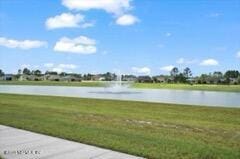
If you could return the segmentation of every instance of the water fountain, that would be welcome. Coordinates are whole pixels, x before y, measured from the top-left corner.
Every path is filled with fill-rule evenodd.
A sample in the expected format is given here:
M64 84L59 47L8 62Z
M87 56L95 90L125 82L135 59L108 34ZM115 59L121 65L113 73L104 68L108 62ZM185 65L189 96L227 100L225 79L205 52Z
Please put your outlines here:
M105 92L107 93L111 93L120 94L132 92L130 89L131 84L130 82L122 81L122 76L119 72L119 74L117 74L116 80L111 82L109 83L111 84L107 84L107 86L105 88Z
M116 75L116 79L115 81L107 82L105 86L102 91L97 91L91 92L89 93L106 94L118 94L116 95L125 94L130 94L141 93L137 91L131 88L130 89L132 82L126 81L122 81L122 74L120 72Z

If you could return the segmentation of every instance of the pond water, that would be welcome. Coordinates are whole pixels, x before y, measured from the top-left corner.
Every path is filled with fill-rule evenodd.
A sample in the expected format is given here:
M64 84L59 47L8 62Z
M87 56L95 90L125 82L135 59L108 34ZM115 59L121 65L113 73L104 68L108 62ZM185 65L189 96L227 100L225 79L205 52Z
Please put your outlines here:
M116 89L100 87L77 87L55 86L28 86L6 85L0 85L0 93L28 94L31 95L48 95L59 96L78 97L89 98L112 99L122 100L141 101L149 102L170 103L180 104L199 105L210 106L231 107L236 107L240 108L240 93L220 92L202 91L180 90L156 89L132 89L128 88L120 89Z

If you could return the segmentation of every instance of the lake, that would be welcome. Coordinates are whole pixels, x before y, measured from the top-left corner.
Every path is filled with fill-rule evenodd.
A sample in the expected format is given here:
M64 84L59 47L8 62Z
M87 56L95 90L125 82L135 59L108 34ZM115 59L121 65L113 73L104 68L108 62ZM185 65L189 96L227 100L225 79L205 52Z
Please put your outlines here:
M201 91L183 90L158 89L132 89L128 88L120 89L116 89L101 87L78 87L56 86L30 86L8 85L0 85L0 93L26 94L29 95L50 95L57 96L78 97L87 98L110 99L123 100L138 101L153 102L166 103L183 104L194 105L213 106L228 107L236 107L240 108L240 93L226 92Z

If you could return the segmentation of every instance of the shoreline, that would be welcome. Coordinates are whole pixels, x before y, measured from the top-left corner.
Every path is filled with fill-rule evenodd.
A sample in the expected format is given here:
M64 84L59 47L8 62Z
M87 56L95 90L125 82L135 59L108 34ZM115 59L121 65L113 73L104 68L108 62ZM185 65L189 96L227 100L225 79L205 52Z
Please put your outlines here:
M240 85L225 85L205 84L192 84L194 85L186 84L180 84L152 83L132 83L130 88L143 89L163 89L182 90L192 90L207 91L226 92L240 92ZM105 87L111 82L99 81L93 81L73 82L64 82L46 81L0 81L0 85L23 85L42 86L59 86L78 87Z

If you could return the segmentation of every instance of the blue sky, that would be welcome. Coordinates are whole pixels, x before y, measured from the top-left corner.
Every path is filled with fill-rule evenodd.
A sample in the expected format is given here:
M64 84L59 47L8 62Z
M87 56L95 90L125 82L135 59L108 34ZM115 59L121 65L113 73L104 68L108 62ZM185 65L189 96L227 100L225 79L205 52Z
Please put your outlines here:
M17 69L27 67L31 69L49 70L84 73L96 73L110 71L121 71L122 73L145 74L155 75L156 74L168 74L170 69L175 65L181 69L187 66L191 68L194 75L215 71L224 71L230 69L240 69L240 0L214 0L210 1L200 0L171 0L167 1L163 0L53 0L49 1L45 0L38 1L34 0L0 0L0 68L9 73L15 73Z

